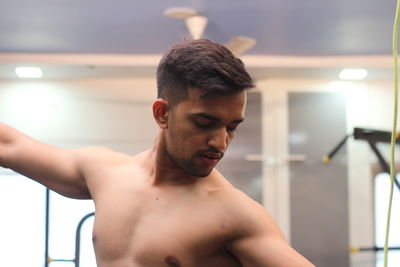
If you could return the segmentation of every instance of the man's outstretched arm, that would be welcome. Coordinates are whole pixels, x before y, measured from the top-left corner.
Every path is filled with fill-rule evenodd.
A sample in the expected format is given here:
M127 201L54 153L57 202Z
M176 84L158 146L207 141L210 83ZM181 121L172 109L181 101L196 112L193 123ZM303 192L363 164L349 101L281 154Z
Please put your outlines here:
M316 267L297 252L286 242L282 236L264 232L245 237L236 241L232 247L233 254L238 258L244 267Z
M79 167L79 158L82 151L78 149L65 149L56 147L39 142L0 122L0 166L9 168L38 182L55 191L63 195L74 198L90 198L90 194L86 185L86 182Z
M249 198L242 193L238 193L236 198L232 200L235 204L237 210L236 214L238 223L239 235L230 243L228 247L231 252L241 263L245 267L316 267L296 251L288 244L279 228L271 216L267 212L264 207Z

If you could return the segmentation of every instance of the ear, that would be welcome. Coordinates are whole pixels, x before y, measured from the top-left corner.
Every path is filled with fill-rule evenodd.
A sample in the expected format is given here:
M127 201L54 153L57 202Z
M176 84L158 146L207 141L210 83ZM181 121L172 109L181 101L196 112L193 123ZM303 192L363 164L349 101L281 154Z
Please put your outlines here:
M169 106L167 101L161 98L158 98L153 104L153 115L156 121L160 128L165 129L167 128Z

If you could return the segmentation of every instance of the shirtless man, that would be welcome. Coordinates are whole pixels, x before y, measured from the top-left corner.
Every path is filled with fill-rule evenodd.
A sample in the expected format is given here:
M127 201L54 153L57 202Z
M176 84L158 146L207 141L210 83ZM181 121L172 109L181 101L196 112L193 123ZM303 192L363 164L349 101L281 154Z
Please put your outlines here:
M222 46L206 40L180 42L167 51L159 65L157 73L158 98L153 105L154 119L160 128L153 148L134 156L122 154L105 148L91 147L72 150L54 147L34 140L6 125L0 123L0 165L14 170L41 183L54 191L71 198L90 198L94 200L96 211L93 236L97 262L99 267L232 267L237 266L260 267L309 267L314 266L289 246L275 222L262 206L232 186L214 167L226 151L235 134L235 130L244 119L246 92L253 84L241 61Z

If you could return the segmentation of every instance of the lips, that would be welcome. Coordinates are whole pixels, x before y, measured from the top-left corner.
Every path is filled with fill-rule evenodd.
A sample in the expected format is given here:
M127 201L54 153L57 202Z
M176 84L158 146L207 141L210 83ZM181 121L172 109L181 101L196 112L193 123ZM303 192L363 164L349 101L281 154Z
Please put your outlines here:
M208 153L202 153L201 156L216 160L218 160L222 158L222 154L220 153L206 152Z
M210 167L214 165L218 162L218 159L212 158L205 156L201 156L201 158L204 163L207 167Z
M219 152L203 152L205 153L201 153L200 156L205 164L209 167L213 166L214 165L222 158L223 154Z

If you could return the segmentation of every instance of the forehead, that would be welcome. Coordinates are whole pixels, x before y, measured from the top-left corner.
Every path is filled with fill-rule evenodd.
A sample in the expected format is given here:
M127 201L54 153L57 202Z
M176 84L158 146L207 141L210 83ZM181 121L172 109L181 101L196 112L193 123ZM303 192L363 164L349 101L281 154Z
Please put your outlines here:
M180 110L186 113L205 113L219 117L227 118L231 118L235 119L244 117L246 102L246 91L244 90L232 95L217 95L208 97L204 97L204 91L197 89L188 89L188 98L178 104Z

